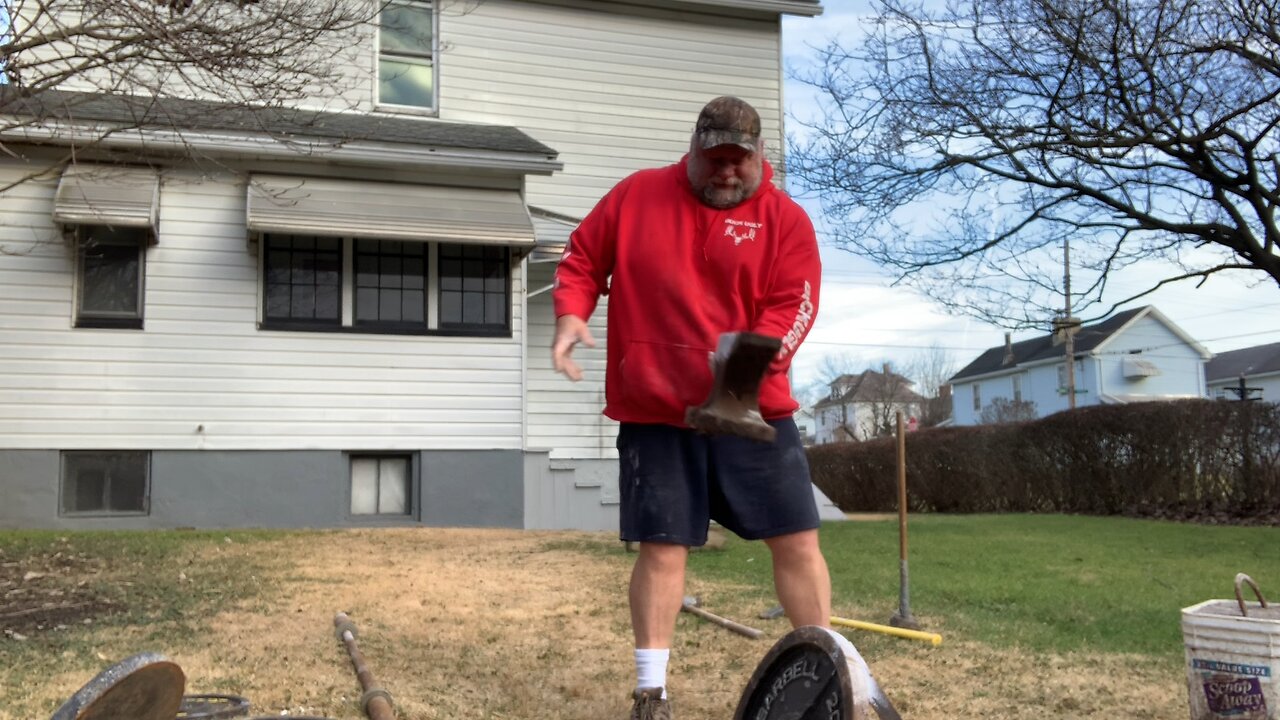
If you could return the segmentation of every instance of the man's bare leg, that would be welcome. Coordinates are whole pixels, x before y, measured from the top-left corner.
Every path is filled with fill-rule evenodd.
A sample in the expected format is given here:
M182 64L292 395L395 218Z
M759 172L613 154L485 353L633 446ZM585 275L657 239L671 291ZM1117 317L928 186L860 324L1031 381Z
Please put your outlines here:
M688 548L682 545L662 543L641 543L638 557L633 568L630 582L629 597L636 649L655 648L670 648L673 642L676 621L683 599Z
M816 529L770 538L764 541L771 551L775 589L780 603L784 609L793 627L812 625L830 628L831 606L831 585L828 567L819 547L818 533Z

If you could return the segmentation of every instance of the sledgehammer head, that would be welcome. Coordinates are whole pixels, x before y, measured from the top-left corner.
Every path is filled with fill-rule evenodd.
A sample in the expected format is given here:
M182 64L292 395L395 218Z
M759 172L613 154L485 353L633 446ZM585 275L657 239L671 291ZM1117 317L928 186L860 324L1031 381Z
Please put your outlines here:
M722 334L717 350L712 359L713 373L713 387L707 400L701 405L687 408L685 420L690 427L701 432L718 435L735 435L762 442L773 442L776 438L776 430L763 419L759 407L759 389L770 364L781 347L781 339L752 333L743 332Z

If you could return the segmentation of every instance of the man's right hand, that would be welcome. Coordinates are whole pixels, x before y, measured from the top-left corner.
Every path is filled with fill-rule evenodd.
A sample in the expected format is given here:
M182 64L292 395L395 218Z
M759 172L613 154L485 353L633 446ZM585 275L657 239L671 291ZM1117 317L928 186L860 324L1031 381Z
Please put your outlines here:
M571 357L572 350L577 343L581 342L588 347L595 347L595 341L589 330L587 323L576 315L566 314L557 318L555 335L552 347L552 354L553 366L556 371L562 373L572 380L577 381L582 378L582 370Z

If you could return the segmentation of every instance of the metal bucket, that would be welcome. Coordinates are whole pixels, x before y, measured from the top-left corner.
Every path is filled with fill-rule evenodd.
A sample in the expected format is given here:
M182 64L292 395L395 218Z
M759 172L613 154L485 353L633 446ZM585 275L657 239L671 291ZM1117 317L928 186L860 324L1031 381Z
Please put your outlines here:
M1252 579L1240 572L1235 579L1235 600L1210 600L1183 609L1181 625L1184 639L1191 720L1280 720L1280 607L1269 606ZM1257 598L1257 602L1244 602L1241 584L1249 584Z

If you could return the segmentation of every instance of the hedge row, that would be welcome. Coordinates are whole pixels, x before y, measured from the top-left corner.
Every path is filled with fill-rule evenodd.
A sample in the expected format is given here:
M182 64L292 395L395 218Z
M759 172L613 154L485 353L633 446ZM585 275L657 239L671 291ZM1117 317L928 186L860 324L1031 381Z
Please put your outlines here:
M1055 512L1106 515L1125 514L1151 517L1252 519L1280 523L1280 405L1274 403L1190 400L1081 408L1028 422L921 430L907 435L908 510L931 512ZM897 509L897 445L894 437L869 441L817 446L807 452L815 484L845 512L889 512Z

